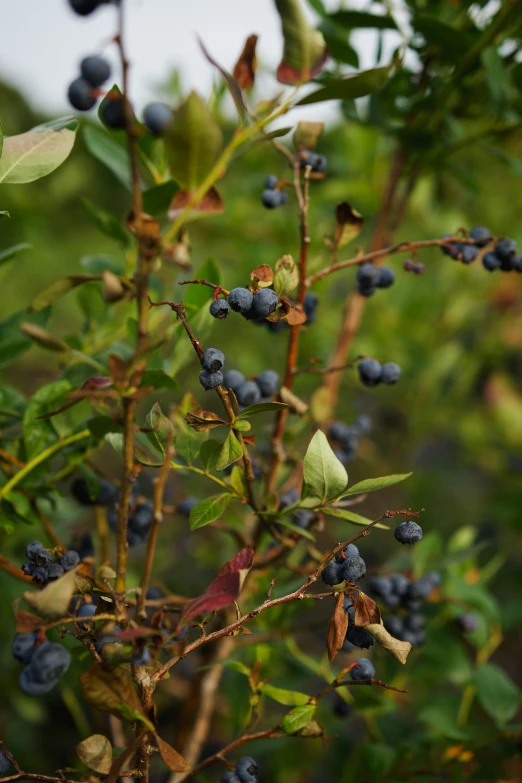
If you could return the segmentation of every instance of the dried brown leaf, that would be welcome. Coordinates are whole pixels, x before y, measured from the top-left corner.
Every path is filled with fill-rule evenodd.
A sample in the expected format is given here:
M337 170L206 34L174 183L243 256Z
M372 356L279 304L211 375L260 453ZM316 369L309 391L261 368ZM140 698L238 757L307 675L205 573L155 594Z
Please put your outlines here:
M94 734L79 743L76 747L77 755L84 764L98 773L105 775L109 774L112 764L112 747L110 742L104 735L98 734Z
M256 67L257 69L256 51L256 47L258 36L253 34L248 37L246 41L243 49L233 70L233 76L242 89L250 89L254 86Z
M19 633L31 633L45 627L45 622L39 617L24 610L19 609L16 613L16 631Z
M348 615L344 610L344 593L341 592L337 595L335 608L329 622L327 636L327 645L329 662L333 660L343 645L348 627Z
M193 193L187 190L181 189L176 193L169 207L168 216L170 220L174 220L184 211L187 206L191 207L188 218L198 216L202 213L212 215L222 214L224 211L224 203L221 196L215 187L212 187L203 197L198 203L193 203Z
M376 640L382 647L390 652L400 663L405 664L409 653L413 646L408 642L398 640L391 636L382 624L375 623L364 626L368 632L372 634Z
M185 772L189 770L190 766L180 754L165 741L160 738L156 733L155 735L155 739L158 749L163 760L169 769L174 772Z
M250 279L253 281L258 281L260 287L267 287L271 285L273 281L274 277L274 273L270 265L266 264L261 264L254 269L250 274Z
M211 412L204 412L204 416L197 416L189 412L185 415L184 419L187 424L198 432L221 426L228 426L228 423Z
M341 248L359 235L365 222L363 217L347 202L342 202L337 205L335 214L336 218L335 241L337 248Z
M287 313L285 319L289 325L293 326L302 324L307 321L307 317L303 311L292 306Z
M293 142L295 147L298 151L302 149L311 150L315 148L320 137L324 131L324 123L318 122L301 121L298 124L293 136Z
M370 624L381 623L381 613L378 604L372 599L360 590L355 611L355 624L361 626L365 626Z
M76 590L76 582L77 576L74 569L47 585L43 590L37 591L28 591L23 594L23 598L29 606L41 615L45 617L64 617L67 613L69 605L73 595Z
M141 703L129 673L120 666L110 669L97 662L93 662L88 670L82 673L79 679L82 692L88 702L99 709L121 718L127 708L138 714L143 715Z

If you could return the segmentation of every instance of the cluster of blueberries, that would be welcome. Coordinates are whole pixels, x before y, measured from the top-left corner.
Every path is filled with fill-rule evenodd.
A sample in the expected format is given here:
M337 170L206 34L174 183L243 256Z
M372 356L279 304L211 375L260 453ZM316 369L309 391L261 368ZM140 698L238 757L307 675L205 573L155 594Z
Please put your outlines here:
M92 498L88 483L83 476L74 481L71 487L72 494L81 505L88 506L107 506L107 519L110 529L116 532L118 515L118 503L120 495L118 488L108 481L100 480L96 495ZM141 495L139 484L135 483L132 488L127 526L127 540L130 546L134 546L145 541L153 519L153 506L151 502Z
M353 544L349 544L344 550L323 569L322 578L325 583L330 586L334 586L346 581L351 582L355 582L361 579L366 573L366 566L365 562L360 555L358 547Z
M119 4L119 0L69 0L69 4L73 11L80 16L85 16L89 15L97 9L98 7L112 3Z
M319 301L318 295L314 292L307 292L303 304L303 311L307 319L305 325L310 325L315 322L317 315L317 308ZM289 328L287 321L283 319L276 321L270 321L262 319L254 322L257 324L266 325L271 332L280 332ZM295 304L293 300L291 304Z
M228 388L232 389L240 406L245 407L263 402L270 401L279 390L280 380L278 373L273 370L265 370L252 380L246 380L243 374L239 370L232 369L224 373L224 385Z
M358 293L365 297L369 297L373 295L377 288L388 288L392 286L395 281L395 274L392 268L386 267L378 267L372 263L368 262L359 266L357 270L356 277Z
M378 360L370 358L365 358L359 362L358 367L359 378L363 384L368 387L373 387L382 383L390 385L396 383L399 379L401 375L401 370L398 364L391 362L381 364Z
M86 56L81 62L80 67L80 76L73 80L68 89L68 99L72 106L79 111L88 111L93 108L97 101L99 88L108 80L111 74L111 67L108 61L103 57L96 55Z
M483 266L489 271L494 271L498 270L506 272L513 271L522 273L522 255L517 255L517 245L514 240L507 238L502 238L496 245L493 251L485 254L482 260Z
M334 444L334 452L341 463L346 464L354 459L356 456L360 437L367 434L371 431L372 423L370 417L364 415L360 415L353 424L349 425L343 422L336 421L331 424L328 429L328 437Z
M484 268L490 272L498 270L506 272L514 271L522 272L522 255L517 254L517 243L509 238L502 238L495 245L494 249L484 254L482 261ZM478 257L480 249L485 247L492 239L491 233L487 227L478 226L471 229L469 233L469 239L475 240L475 244L468 244L460 242L453 242L440 248L444 254L465 264L470 264ZM441 239L447 239L452 235L445 235Z
M408 258L403 265L404 270L408 272L412 272L417 275L422 275L424 272L424 264L420 262L416 262Z
M392 636L400 640L409 642L414 647L424 646L426 639L425 620L421 612L422 602L428 598L434 589L440 585L441 579L439 572L431 571L419 579L411 580L403 574L398 573L387 576L373 576L369 581L369 591L379 597L384 605L395 612L387 616L383 623Z
M326 157L310 150L305 149L300 151L300 168L303 170L310 166L313 173L319 173L323 174L326 170L327 165L327 161Z
M457 243L451 243L441 247L443 253L455 260L461 261L464 264L470 264L477 258L480 248L485 247L492 239L490 231L486 227L478 226L472 228L469 233L469 239L474 240L476 244ZM442 239L447 239L451 237L451 234L443 235Z
M31 576L33 581L44 586L49 582L57 579L62 576L65 572L74 569L80 561L79 553L73 550L68 550L65 554L54 557L50 551L44 548L44 545L39 541L35 541L27 544L26 551L27 561L23 564L22 569L24 574Z
M279 181L277 176L273 175L269 175L265 178L264 185L264 189L261 195L261 201L264 207L268 209L273 209L288 203L288 196L286 192L277 188Z
M255 760L251 757L242 757L237 762L235 766L235 770L226 772L220 779L220 783L257 783L258 779L258 766Z
M25 666L19 678L20 689L28 696L40 696L49 692L58 682L60 678L69 668L71 656L68 650L62 644L49 642L44 636L43 640L38 631L31 633L16 633L12 643L12 655Z
M228 301L224 299L215 299L210 306L210 312L213 317L221 319L226 318L230 309L241 314L248 320L254 321L264 319L273 313L276 309L279 303L278 297L275 291L270 288L262 288L253 293L247 288L238 287L231 290L228 296Z

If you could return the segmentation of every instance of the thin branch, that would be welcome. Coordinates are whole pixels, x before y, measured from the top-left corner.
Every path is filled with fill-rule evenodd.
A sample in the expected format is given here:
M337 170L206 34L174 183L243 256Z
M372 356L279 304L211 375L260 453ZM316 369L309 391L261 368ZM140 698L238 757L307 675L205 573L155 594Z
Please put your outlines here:
M32 578L29 576L23 573L20 567L12 563L8 560L4 556L0 555L0 569L7 573L11 576L17 579L26 583L33 584Z
M230 292L226 289L219 285L211 282L204 279L195 279L191 280L178 281L178 285L182 286L190 284L195 284L204 285L218 291L218 293L222 292L226 296L228 296Z
M366 358L366 355L358 355L358 356L342 365L333 367L321 368L296 368L294 371L294 375L307 373L310 374L324 375L337 372L340 372L344 370L353 368L359 360Z

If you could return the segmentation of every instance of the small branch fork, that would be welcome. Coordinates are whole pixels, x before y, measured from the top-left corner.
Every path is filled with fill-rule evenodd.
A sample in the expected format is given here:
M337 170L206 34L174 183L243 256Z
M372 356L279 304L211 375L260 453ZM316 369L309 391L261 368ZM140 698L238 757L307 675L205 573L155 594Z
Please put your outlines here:
M15 770L15 774L2 777L2 783L10 783L10 781L24 780L35 781L40 781L43 783L78 783L78 780L67 779L62 773L58 776L52 776L34 773L28 773L22 770L14 758L5 745L5 743L0 740L0 749L3 751ZM83 775L81 779L83 780Z

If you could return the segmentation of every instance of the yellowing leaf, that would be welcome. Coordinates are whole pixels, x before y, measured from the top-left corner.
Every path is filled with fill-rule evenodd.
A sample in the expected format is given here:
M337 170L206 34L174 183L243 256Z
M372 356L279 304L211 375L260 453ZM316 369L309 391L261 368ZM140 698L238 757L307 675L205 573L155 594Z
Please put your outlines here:
M81 761L87 766L100 774L107 775L110 771L112 763L112 747L110 741L103 735L99 734L95 734L80 742L76 747L76 752Z
M58 120L37 127L25 133L10 137L4 137L2 156L0 160L0 183L22 184L34 181L51 173L68 157L74 144L78 124L74 118L66 118L62 120Z

